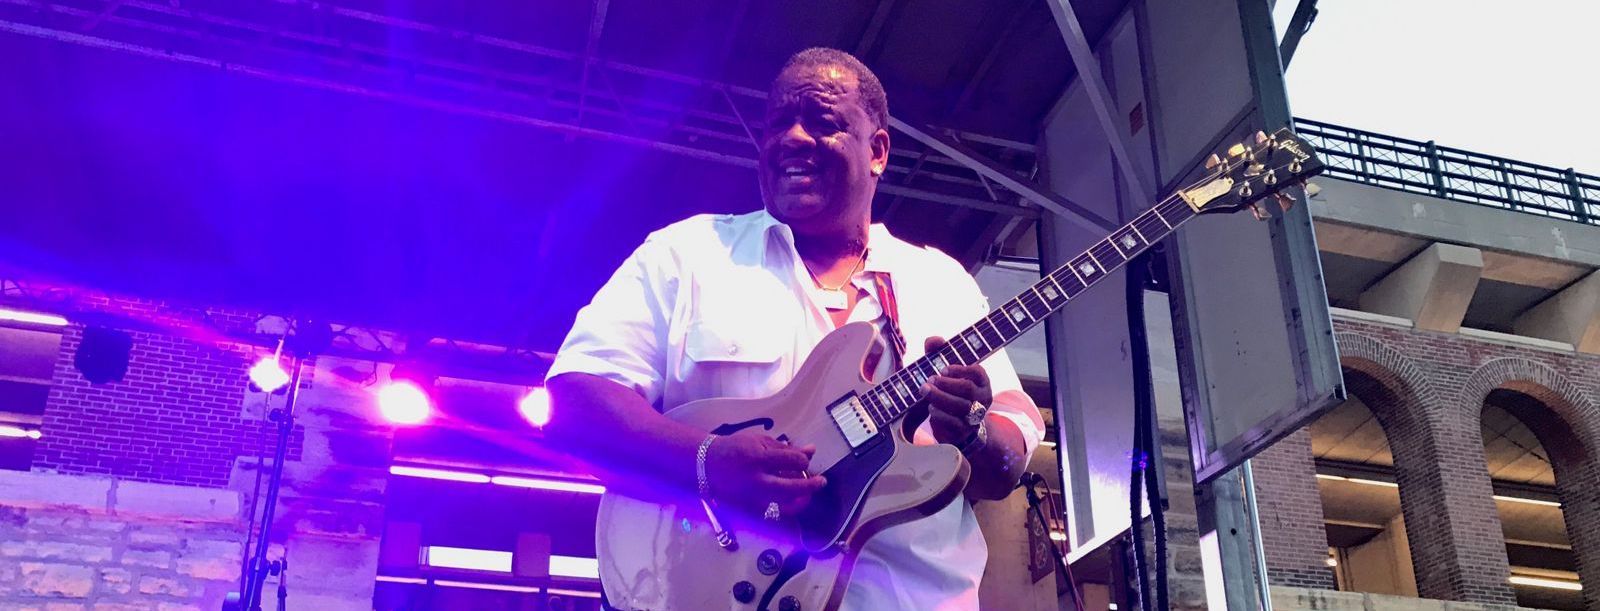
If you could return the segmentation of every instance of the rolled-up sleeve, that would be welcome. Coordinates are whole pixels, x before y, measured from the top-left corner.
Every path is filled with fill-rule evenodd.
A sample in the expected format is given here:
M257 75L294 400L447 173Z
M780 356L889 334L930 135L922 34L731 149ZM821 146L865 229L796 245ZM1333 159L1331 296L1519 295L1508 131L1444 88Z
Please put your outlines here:
M651 403L657 402L663 390L666 366L666 338L677 278L670 250L660 241L649 239L627 258L595 295L590 303L580 310L547 375L547 379L565 373L585 373L604 378L633 389Z

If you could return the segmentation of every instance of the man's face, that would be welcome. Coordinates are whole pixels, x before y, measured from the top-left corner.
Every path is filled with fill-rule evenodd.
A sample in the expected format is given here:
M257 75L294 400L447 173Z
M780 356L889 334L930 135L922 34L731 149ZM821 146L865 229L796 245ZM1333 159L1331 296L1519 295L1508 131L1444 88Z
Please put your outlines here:
M767 208L776 219L798 228L827 228L865 213L869 208L877 176L887 165L888 133L877 126L862 104L857 77L849 70L840 66L825 65L791 70L779 76L769 100L760 154L759 181Z

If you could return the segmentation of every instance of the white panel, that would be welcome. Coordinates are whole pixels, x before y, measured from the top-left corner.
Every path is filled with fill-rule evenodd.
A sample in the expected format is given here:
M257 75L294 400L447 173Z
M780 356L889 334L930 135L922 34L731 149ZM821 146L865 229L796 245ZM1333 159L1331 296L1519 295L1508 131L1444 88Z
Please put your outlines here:
M1170 183L1190 159L1201 153L1218 133L1251 102L1252 94L1241 27L1236 6L1233 2L1214 1L1210 2L1146 2L1151 67L1153 107L1151 115L1160 152L1161 184Z

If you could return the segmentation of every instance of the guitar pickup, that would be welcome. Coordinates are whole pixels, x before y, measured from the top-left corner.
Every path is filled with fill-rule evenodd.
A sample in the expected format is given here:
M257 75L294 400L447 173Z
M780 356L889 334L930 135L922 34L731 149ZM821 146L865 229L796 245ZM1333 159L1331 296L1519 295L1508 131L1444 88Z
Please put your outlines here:
M852 394L829 406L829 412L838 429L843 435L852 449L857 448L876 437L879 430L877 425L860 400L858 396Z

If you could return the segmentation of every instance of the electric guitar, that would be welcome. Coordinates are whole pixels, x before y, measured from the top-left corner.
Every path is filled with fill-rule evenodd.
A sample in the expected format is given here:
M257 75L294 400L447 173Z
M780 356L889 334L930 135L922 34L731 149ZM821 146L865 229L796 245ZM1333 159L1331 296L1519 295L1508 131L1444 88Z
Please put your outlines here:
M1231 147L1225 157L1211 156L1206 177L1160 202L954 337L940 350L919 358L875 384L862 378L862 364L876 332L870 323L850 323L823 338L784 390L760 399L710 399L687 403L666 413L666 417L719 435L763 434L800 445L815 444L810 473L824 473L828 483L799 515L774 521L723 509L694 496L672 499L635 497L608 490L599 505L596 541L600 577L610 604L620 609L699 611L720 609L762 611L831 611L840 606L856 554L873 534L893 525L935 513L960 497L968 479L970 466L954 445L913 445L910 433L921 423L905 417L918 402L921 383L948 364L977 364L1197 215L1250 209L1259 218L1266 218L1265 200L1323 170L1312 148L1286 128Z

